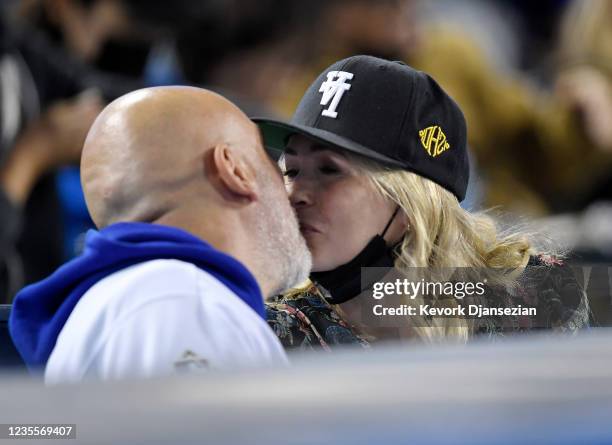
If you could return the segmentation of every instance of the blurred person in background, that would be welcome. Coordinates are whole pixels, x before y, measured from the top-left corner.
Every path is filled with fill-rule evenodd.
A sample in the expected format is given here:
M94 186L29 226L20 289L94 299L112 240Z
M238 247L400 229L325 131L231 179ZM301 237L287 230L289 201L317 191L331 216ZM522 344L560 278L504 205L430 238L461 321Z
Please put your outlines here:
M22 26L42 34L51 46L68 54L77 61L99 72L114 75L113 81L119 83L142 82L150 53L154 52L155 46L168 39L172 40L172 30L162 23L148 20L147 10L142 3L135 0L23 0L15 12L15 17L20 20ZM152 12L160 8L154 2L150 2ZM119 89L113 98L123 93ZM113 88L109 83L105 88Z
M583 166L579 164L576 168L584 170L579 173L587 177L591 184L586 195L582 196L582 205L601 199L612 200L612 107L612 3L605 0L586 1L582 0L575 0L567 12L562 23L558 48L556 56L558 65L556 91L567 106L572 109L581 121L588 140L597 148L592 165Z
M612 166L612 159L607 150L608 141L597 137L591 129L592 124L583 118L582 113L566 99L536 86L517 73L503 73L494 66L477 43L472 41L454 27L449 27L443 19L431 24L422 48L406 57L416 67L431 73L459 103L466 114L470 132L470 145L476 158L486 194L484 205L501 205L503 210L520 215L541 216L557 212L581 210L589 201L594 189L607 177ZM600 96L600 104L612 104L609 93ZM579 90L588 91L591 87L584 81ZM573 14L570 8L566 14Z
M0 275L0 301L7 302L22 285L45 275L62 262L61 228L53 172L59 167L77 162L87 130L102 107L102 101L98 93L89 90L61 63L35 35L24 35L1 19L0 24L0 130L2 134L0 157Z
M240 53L244 48L254 48L263 41L287 37L279 29L288 21L292 21L295 0L240 0L208 1L176 0L171 5L161 0L29 0L21 2L20 15L38 29L57 45L67 49L73 55L100 71L141 79L146 86L177 84L211 85L210 71L227 57Z
M551 162L540 169L548 175L554 174L556 178L553 182L558 191L554 200L560 204L556 209L563 212L537 220L537 225L551 234L572 251L572 261L577 264L609 263L612 259L612 136L610 123L612 119L612 71L609 61L612 57L612 4L607 1L587 1L577 0L570 3L564 12L559 28L555 49L548 57L550 72L549 79L554 81L554 95L549 99L557 105L548 112L548 123L557 122L557 128L550 127L550 134L544 139L551 142L548 146ZM612 309L607 296L601 300L597 311L600 319L605 324L612 322ZM567 135L567 139L553 146L554 137ZM531 108L537 109L536 102Z
M582 1L576 0L568 9L561 24L559 41L554 61L557 71L555 92L566 108L571 109L583 126L587 141L593 141L594 148L588 145L577 146L577 152L582 153L585 159L577 158L575 164L566 168L582 183L584 191L578 197L574 211L541 219L540 224L571 248L575 263L592 266L590 280L593 288L599 288L597 295L590 291L592 311L592 325L597 326L610 326L612 322L612 306L610 302L609 265L612 260L612 45L612 3L605 0Z
M465 197L469 178L466 125L461 110L431 77L400 62L392 62L369 56L355 56L335 63L320 74L307 90L289 123L268 119L257 119L268 147L282 151L281 165L285 173L287 190L313 257L312 281L301 288L272 300L267 306L268 321L286 347L303 349L344 344L368 345L376 341L418 339L427 342L449 339L465 341L474 334L496 335L504 331L498 320L491 318L474 325L465 320L406 316L399 327L389 328L368 324L363 317L378 302L362 291L362 267L394 267L407 277L411 268L494 268L498 286L519 285L503 302L511 308L518 304L537 307L539 320L514 320L516 330L544 327L573 332L588 323L588 306L585 293L571 271L562 261L537 247L535 238L517 229L501 230L497 222L485 213L471 213L461 208L460 203Z

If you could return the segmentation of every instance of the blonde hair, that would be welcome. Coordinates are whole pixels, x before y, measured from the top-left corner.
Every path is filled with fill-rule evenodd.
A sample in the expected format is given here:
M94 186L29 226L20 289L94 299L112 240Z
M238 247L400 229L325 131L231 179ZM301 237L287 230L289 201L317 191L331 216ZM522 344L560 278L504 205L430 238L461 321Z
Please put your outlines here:
M453 194L433 181L411 172L403 170L392 170L362 157L348 154L348 158L372 183L382 196L396 203L407 219L408 230L396 250L395 268L401 273L413 268L424 268L435 270L460 268L493 269L500 270L494 277L495 284L510 287L516 283L516 279L524 270L534 249L529 234L520 230L503 229L487 211L472 213L462 208ZM461 341L466 341L473 327L465 320L437 318L430 321L428 327L414 327L415 333L423 340L429 342L451 338ZM452 298L441 303L448 305L457 305Z
M569 66L587 64L603 69L608 75L612 75L612 63L610 59L612 52L609 43L612 36L612 3L607 0L577 0L570 5L564 15L560 29L558 55L559 63L563 66Z

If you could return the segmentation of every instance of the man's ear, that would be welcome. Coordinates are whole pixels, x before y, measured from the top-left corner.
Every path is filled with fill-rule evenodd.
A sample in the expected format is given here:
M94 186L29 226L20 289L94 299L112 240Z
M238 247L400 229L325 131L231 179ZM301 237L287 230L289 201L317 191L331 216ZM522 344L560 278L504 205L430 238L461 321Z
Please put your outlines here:
M214 146L212 160L219 179L224 188L235 196L253 201L257 199L256 185L253 171L235 151L225 144Z

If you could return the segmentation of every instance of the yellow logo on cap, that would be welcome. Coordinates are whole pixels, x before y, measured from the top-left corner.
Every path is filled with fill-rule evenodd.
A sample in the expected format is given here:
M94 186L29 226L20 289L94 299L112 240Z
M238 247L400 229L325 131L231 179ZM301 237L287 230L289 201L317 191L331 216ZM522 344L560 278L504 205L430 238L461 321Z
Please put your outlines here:
M420 140L425 149L430 156L435 157L439 155L450 148L450 145L447 140L446 136L440 126L431 126L419 131Z

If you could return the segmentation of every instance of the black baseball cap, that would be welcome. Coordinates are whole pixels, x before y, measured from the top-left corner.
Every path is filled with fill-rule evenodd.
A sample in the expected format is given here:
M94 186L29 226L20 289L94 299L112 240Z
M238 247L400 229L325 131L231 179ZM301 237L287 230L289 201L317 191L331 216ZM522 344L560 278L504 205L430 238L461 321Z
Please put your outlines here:
M266 147L271 150L283 151L290 135L301 134L325 144L350 151L392 167L408 170L432 180L453 193L460 201L464 200L469 178L469 165L466 140L466 123L463 114L457 105L430 76L398 61L390 61L370 56L358 55L336 62L321 73L304 94L291 120L287 122L264 118L251 118L261 128Z

